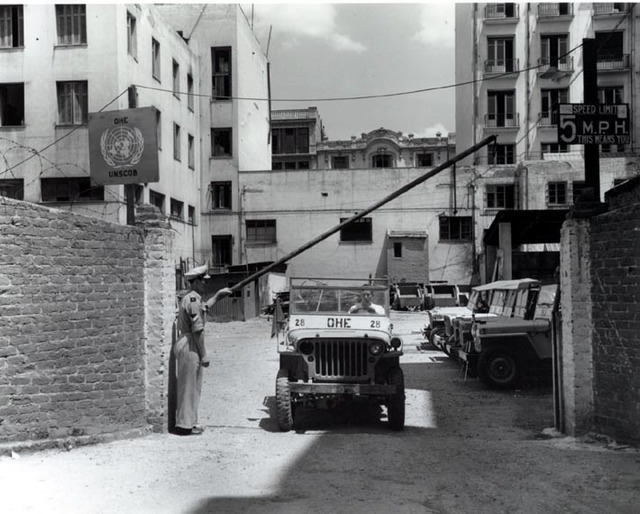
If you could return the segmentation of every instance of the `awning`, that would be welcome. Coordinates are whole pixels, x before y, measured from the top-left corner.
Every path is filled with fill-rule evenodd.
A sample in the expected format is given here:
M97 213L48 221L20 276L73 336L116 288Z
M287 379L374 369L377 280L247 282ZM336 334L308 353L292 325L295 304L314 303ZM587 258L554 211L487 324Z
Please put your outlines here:
M484 246L499 246L499 223L511 223L511 231L512 246L515 247L524 244L560 243L560 229L570 209L558 209L556 210L503 210L499 211L491 225L485 232L483 239Z

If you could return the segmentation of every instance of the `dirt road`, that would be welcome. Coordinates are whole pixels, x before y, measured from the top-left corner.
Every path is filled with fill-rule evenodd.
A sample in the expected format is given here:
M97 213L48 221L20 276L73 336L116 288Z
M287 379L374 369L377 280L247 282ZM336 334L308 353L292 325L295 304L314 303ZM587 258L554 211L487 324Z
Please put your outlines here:
M465 378L458 367L440 352L419 352L415 347L425 315L418 313L393 313L394 330L405 339L405 354L401 361L407 385L407 423L403 432L390 432L379 411L365 408L333 413L303 411L297 432L280 433L272 415L275 378L278 364L274 339L269 339L270 323L266 318L208 326L207 344L213 363L206 373L201 409L201 422L207 429L202 436L190 437L156 434L147 437L61 451L49 451L0 460L1 509L3 513L317 513L598 513L637 513L640 502L640 451L595 440L585 441L545 435L553 424L551 388L542 387L507 393L486 390L478 380Z

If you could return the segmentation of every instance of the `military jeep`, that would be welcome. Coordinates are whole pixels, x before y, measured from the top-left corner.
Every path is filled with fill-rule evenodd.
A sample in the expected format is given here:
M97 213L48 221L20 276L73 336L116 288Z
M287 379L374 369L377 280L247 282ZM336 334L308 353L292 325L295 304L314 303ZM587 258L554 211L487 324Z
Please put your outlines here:
M524 297L516 305L513 317L502 316L476 321L472 325L473 347L466 357L477 359L477 373L482 382L491 388L510 389L517 387L524 376L535 371L543 371L550 377L553 352L553 337L554 321L558 306L558 284L549 284L541 286L536 298L533 317L526 314L532 308Z
M371 279L312 279L290 278L290 313L284 335L277 341L280 364L276 380L276 412L279 428L283 431L294 429L296 409L300 407L329 407L338 403L359 398L386 407L389 427L393 430L403 430L405 420L405 400L404 377L399 362L403 347L402 340L392 335L392 327L389 316L389 286L387 281ZM370 297L372 304L366 299L365 294Z

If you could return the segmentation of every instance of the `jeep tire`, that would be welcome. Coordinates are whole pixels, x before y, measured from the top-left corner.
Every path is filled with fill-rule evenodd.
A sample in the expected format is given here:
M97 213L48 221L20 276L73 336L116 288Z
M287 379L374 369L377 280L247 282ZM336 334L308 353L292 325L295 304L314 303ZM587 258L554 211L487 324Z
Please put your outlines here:
M388 398L387 403L387 414L390 430L399 431L404 428L405 420L405 397L404 378L402 370L400 367L393 367L389 370L388 379L388 385L396 385L396 393Z
M293 427L293 413L290 388L289 383L288 372L284 369L280 369L278 372L276 382L276 413L278 425L282 432L290 431Z
M512 353L506 350L498 348L493 348L482 351L479 356L477 366L477 372L479 377L484 384L492 388L501 389L512 389L516 388L520 381L522 372L519 359Z

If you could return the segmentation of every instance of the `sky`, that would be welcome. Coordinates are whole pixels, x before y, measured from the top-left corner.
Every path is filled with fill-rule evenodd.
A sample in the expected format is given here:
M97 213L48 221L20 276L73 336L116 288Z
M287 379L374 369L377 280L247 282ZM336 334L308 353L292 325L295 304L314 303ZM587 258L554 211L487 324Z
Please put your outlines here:
M454 85L455 81L454 58L454 4L450 2L425 3L304 3L278 4L267 3L241 4L248 18L253 16L254 30L271 64L272 110L316 106L329 140L345 140L382 127L418 137L433 137L438 131L444 135L455 131L455 89L451 88L383 98L331 101L325 99L375 95L391 95L429 88Z

